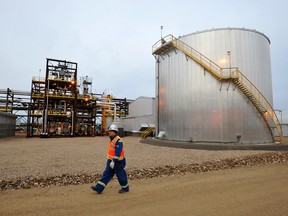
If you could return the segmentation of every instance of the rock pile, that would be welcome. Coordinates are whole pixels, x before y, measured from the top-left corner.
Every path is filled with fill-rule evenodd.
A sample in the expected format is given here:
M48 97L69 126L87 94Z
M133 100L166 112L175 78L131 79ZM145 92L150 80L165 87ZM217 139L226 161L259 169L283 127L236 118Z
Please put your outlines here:
M137 179L148 178L163 177L180 174L205 172L209 171L229 169L240 167L246 167L264 164L275 163L283 163L288 162L288 152L274 152L272 153L268 153L250 156L246 156L241 158L235 158L212 161L203 162L198 164L199 163L184 164L176 166L163 166L144 169L138 170L133 170L128 172L128 177L130 180ZM50 177L46 178L40 177L26 176L28 177L22 179L8 180L0 180L0 190L13 189L28 189L34 187L46 187L55 186L76 185L90 183L94 182L101 177L101 173L94 174L78 174L74 175L64 174L60 176Z
M29 189L32 187L44 187L57 186L76 185L89 183L93 182L100 177L100 174L82 174L72 175L64 174L60 176L58 176L45 178L41 177L36 177L30 176L26 177L23 179L17 179L9 181L4 180L0 180L0 186L1 190L8 189Z
M151 178L158 177L162 177L174 175L179 174L191 173L195 173L219 170L229 169L241 167L246 167L259 165L264 164L279 163L283 163L288 162L288 152L280 152L276 153L269 153L250 156L246 156L242 158L234 158L203 162L203 163L184 164L176 166L168 166L138 170L133 171L129 173L129 179Z

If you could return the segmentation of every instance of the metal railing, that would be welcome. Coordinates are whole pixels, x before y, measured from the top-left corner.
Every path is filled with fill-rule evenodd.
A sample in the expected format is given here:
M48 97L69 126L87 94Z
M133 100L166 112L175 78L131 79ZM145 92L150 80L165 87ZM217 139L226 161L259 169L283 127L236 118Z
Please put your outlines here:
M221 67L207 57L196 50L187 44L180 40L176 38L172 35L170 34L161 39L153 45L152 49L152 53L154 53L161 47L165 46L172 43L175 47L187 55L198 63L202 66L207 70L215 75L218 79L222 79L222 72Z
M239 77L239 71L238 67L232 67L230 68L221 68L221 75L222 73L221 79L238 79Z
M257 107L262 116L268 121L269 127L271 127L273 135L275 141L275 137L279 136L281 139L282 135L282 128L281 128L279 120L272 106L266 98L256 86L242 73L238 70L238 72L239 76L238 81L243 87L249 91L257 101L262 108L261 107ZM262 114L260 110L264 111ZM276 130L273 129L275 128Z
M148 127L146 130L141 133L141 138L144 139L148 137L151 133L151 132L155 130L155 127Z
M33 81L44 82L45 82L45 77L33 76L32 79Z

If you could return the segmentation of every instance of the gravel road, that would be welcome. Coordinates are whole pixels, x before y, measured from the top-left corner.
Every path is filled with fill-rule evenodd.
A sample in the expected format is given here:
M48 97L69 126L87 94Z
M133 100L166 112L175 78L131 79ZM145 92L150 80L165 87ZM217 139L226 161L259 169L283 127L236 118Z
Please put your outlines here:
M35 188L28 190L7 190L0 193L0 215L26 216L67 215L85 215L110 216L119 215L132 216L136 215L140 216L163 215L167 216L182 215L187 215L200 216L204 215L239 216L247 215L260 216L281 216L287 215L288 209L288 189L287 185L288 171L288 163L281 164L269 164L257 166L193 174L171 176L167 177L148 179L143 179L130 181L131 191L126 194L118 194L119 185L117 181L112 181L107 187L103 194L99 195L90 189L91 184L79 185L72 185L63 187Z
M9 138L0 139L0 180L10 180L29 176L42 177L57 176L65 174L79 174L83 173L87 174L98 173L102 173L105 167L108 137L99 137L53 138L45 139L35 138L13 137ZM205 150L183 149L156 146L140 143L140 137L124 137L123 140L124 141L127 164L126 170L129 171L166 165L176 166L182 164L198 163L215 160L239 157L267 152L268 151L232 150L221 151Z

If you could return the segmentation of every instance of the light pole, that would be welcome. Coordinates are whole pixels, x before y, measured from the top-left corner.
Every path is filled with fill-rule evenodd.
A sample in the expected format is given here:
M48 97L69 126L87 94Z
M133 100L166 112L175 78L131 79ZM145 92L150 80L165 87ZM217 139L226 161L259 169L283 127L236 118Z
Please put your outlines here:
M48 136L47 129L47 125L48 111L49 95L49 80L48 78L48 83L46 89L46 107L44 121L44 129L43 134L44 136Z
M280 116L280 123L282 126L282 110L279 110Z
M161 33L161 40L162 38L162 34L163 26L160 27Z
M230 54L231 54L230 50L228 50L227 53L229 60L229 66L230 78L231 76L231 58Z

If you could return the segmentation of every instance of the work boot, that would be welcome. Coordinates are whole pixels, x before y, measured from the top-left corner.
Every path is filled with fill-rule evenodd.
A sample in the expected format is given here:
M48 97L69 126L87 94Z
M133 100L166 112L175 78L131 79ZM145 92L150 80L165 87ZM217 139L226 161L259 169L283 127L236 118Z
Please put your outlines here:
M117 192L121 193L125 193L130 191L128 190L130 189L126 190L122 188L123 189L121 189Z
M99 194L103 193L102 192L95 190L97 189L93 186L89 187L94 191L98 193Z

